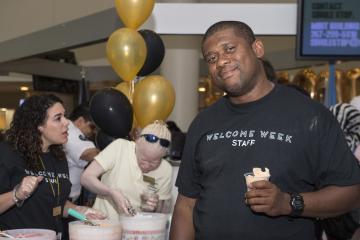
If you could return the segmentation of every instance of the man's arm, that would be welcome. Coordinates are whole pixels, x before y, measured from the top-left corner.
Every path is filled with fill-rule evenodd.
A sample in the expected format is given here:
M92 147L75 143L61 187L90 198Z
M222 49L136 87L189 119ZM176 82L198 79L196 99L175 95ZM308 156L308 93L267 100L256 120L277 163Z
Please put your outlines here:
M189 198L184 196L179 193L176 202L172 219L170 231L170 240L190 240L195 238L193 222L193 210L196 200L197 199Z
M95 160L88 166L81 177L81 185L92 192L98 195L111 197L117 206L118 210L122 209L126 214L129 214L129 210L130 204L127 198L123 194L120 189L113 189L108 186L99 180L99 178L105 171L101 165Z
M330 217L339 215L359 207L360 195L360 185L344 186L328 186L317 191L312 192L300 193L303 197L305 206L302 216L307 217ZM265 213L270 216L289 215L291 211L290 202L290 195L281 191L275 184L267 181L252 182L252 186L253 190L246 192L246 201L253 211Z
M99 178L105 171L101 165L96 161L93 161L85 170L81 177L81 185L83 186L92 192L99 195L104 196L110 196L111 194L111 188L106 185L99 180Z
M90 162L93 161L95 156L100 152L100 150L96 148L91 148L87 149L81 154L80 159Z
M311 192L302 194L304 199L305 205L303 216L314 217L330 217L339 215L347 212L359 207L360 195L360 184L349 186L329 186L315 192Z

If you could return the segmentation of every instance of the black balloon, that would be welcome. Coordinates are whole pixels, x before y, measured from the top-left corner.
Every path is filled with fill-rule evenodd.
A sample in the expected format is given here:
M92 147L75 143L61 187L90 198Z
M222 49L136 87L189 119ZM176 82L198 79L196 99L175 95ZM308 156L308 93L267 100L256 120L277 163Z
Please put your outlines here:
M157 69L159 67L163 60L165 52L165 48L163 42L161 38L158 34L153 31L149 30L139 30L141 31L137 31L142 35L146 44L147 50L147 54L144 65L143 66L137 75L138 76L145 76L151 73Z
M115 137L112 137L106 134L102 131L101 130L97 132L95 139L95 143L98 149L102 150L107 147L110 143L116 139Z
M95 123L103 132L112 137L121 138L128 136L132 126L133 118L133 111L132 106L127 97L121 92L115 89L110 88L97 91L92 97L90 101L90 113Z

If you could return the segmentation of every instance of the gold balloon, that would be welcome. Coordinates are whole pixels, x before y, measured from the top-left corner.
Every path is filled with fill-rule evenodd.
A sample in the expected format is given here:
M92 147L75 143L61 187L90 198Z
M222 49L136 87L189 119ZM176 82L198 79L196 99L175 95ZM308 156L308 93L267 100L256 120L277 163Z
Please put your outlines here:
M360 95L360 68L355 68L347 71L346 76L350 79L351 83L351 99L355 97L356 96Z
M286 71L280 71L282 72L277 72L276 75L277 83L280 84L289 84L289 73Z
M152 75L154 76L149 76L141 80L135 87L133 99L133 105L134 111L138 126L142 128L149 124L155 120L161 120L165 121L170 114L173 109L175 102L175 92L173 87L170 81L159 75Z
M317 78L316 72L311 69L303 69L299 71L298 71L296 75L294 77L292 83L300 87L309 93L309 95L313 98L314 98L315 94L315 92L316 76Z
M317 77L315 87L315 94L314 98L318 101L322 103L324 103L325 97L325 95L327 83L328 78L326 76L326 72L320 72Z
M112 33L107 43L106 48L107 57L113 68L118 75L125 81L131 81L137 74L140 70L144 64L147 55L147 51L146 44L142 36L136 31L132 29L128 28L121 28Z
M131 88L129 87L131 87L129 82L123 82L119 83L119 84L115 86L115 89L121 92L127 97L130 102L132 102L132 97L133 93L131 92Z
M352 97L351 93L352 91L352 85L351 81L343 71L337 70L336 71L336 90L337 94L338 102L347 103L348 103L351 101Z
M149 16L150 16L154 6L155 1L153 0L115 0L115 7L118 14L122 21L126 27L136 29L146 21Z
M208 89L206 93L205 104L206 106L210 106L211 105L220 99L224 94L224 92L215 85L213 85L213 84L210 77L208 75L205 79L206 84Z
M133 94L134 90L132 84L135 84L132 82L122 82L120 83L114 87L117 90L121 92L129 99L130 103L134 102L133 101ZM133 115L133 120L132 129L136 128L137 127L137 123L136 118L134 113Z
M342 102L346 103L350 101L351 99L351 81L342 70L336 70L335 75L336 92L337 98L337 102ZM326 88L328 85L329 76L329 72L327 71L323 71L321 72L320 72L316 80L316 84L315 88L316 94L316 99L323 103L324 101L325 94Z

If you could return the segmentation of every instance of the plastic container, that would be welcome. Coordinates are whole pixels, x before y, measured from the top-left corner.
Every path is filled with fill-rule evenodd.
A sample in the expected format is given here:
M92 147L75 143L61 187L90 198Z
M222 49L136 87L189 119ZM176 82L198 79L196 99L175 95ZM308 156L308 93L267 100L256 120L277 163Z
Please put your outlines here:
M84 224L82 221L74 221L69 223L69 234L70 240L121 240L122 230L121 225L119 221L101 220L91 220L95 223L99 224L101 226L93 226Z
M56 232L51 230L43 229L32 229L28 228L30 229L18 229L6 230L6 234L7 233L12 236L13 236L17 239L24 240L56 240ZM11 238L8 238L0 237L0 239L5 239L9 240Z
M130 216L120 216L120 221L122 225L123 231L122 240L144 239L159 240L166 240L166 226L168 219L168 215L159 213L139 213L132 217Z

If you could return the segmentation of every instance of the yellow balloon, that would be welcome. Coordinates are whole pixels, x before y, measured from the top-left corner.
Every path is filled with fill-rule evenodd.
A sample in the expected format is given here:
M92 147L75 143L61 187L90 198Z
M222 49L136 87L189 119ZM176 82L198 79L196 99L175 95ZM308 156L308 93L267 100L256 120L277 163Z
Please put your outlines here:
M115 86L115 89L121 92L127 97L130 102L132 102L132 94L130 88L130 83L128 82L123 82L119 83L119 84Z
M152 75L154 76L149 76L140 81L135 87L133 99L133 107L138 126L142 128L149 124L155 120L161 120L165 121L170 114L173 109L175 102L175 92L173 87L170 81L161 76L157 75Z
M150 16L154 6L155 1L153 0L115 0L115 7L118 14L122 21L126 27L136 29L146 21L149 16Z
M315 89L317 75L315 71L309 68L305 68L307 69L303 69L297 72L292 81L292 83L298 86L303 89L310 94L310 96L314 99L316 90Z
M352 90L351 81L346 74L342 70L336 69L335 74L336 94L337 98L337 102L347 103L350 102L351 98L351 92ZM318 95L317 99L322 102L324 102L325 93L326 91L326 87L328 86L329 76L329 72L327 71L323 71L318 74L316 81L317 96Z
M130 91L134 91L131 88L131 83L129 82L122 82L120 83L114 87L117 90L121 92L127 97L131 104L133 102L132 100L133 92ZM132 129L136 128L137 127L137 123L136 118L134 113L133 115L133 120Z
M351 94L351 99L360 94L360 68L353 68L355 69L351 69L346 72L347 77L350 79L351 83L351 89L352 87Z
M125 81L131 81L137 74L141 69L144 64L147 55L147 51L146 44L142 36L136 31L132 29L126 28L121 28L112 33L107 43L106 48L107 57L113 68L118 75Z

